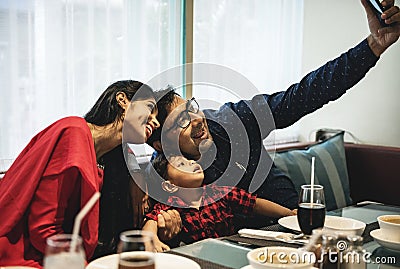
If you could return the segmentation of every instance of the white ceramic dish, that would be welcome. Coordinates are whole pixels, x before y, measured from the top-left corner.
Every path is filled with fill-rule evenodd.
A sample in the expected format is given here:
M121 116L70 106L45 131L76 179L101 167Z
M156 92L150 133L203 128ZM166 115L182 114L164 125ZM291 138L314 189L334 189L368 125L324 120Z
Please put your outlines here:
M325 218L324 230L333 231L342 233L353 234L361 235L366 227L366 224L360 221L348 218L336 216L331 216L327 215ZM297 220L297 216L289 216L281 218L277 222L282 226L288 229L295 231L300 232L300 228Z
M366 227L365 223L354 219L342 217L334 216L329 216L329 218L326 218L325 222L324 227L323 229L329 232L338 232L338 233L350 235L350 234L354 235L362 235Z
M295 231L300 232L300 228L297 220L297 216L285 216L287 217L280 218L278 221L279 224L284 227L291 230Z
M392 240L394 239L392 238L381 229L377 229L372 231L371 230L370 234L380 245L388 249L398 252L400 252L400 242Z
M272 247L265 247L257 248L252 250L247 253L247 259L250 265L255 269L282 269L286 268L291 269L311 269L313 264L312 260L311 253L303 251L297 248L283 247ZM296 262L296 259L307 259L301 262Z
M156 269L201 269L200 265L192 260L181 256L172 254L164 253L156 253ZM118 254L114 254L112 255L105 256L91 262L87 265L86 269L118 269Z
M400 223L396 223L388 221L390 219L399 221L400 219L400 215L384 215L377 217L378 222L380 227L380 229L385 230L386 235L387 234L390 234L390 238L393 240L398 241L400 241Z

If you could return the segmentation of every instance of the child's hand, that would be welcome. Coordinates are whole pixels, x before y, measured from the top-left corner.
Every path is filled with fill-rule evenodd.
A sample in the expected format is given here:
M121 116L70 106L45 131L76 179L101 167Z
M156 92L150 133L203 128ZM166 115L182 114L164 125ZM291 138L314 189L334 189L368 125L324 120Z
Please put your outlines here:
M177 210L167 210L166 212L162 210L158 216L157 224L158 228L158 232L157 233L159 237L162 240L166 241L171 239L174 237L181 231L182 223L180 216L180 215Z
M293 216L297 215L297 209L295 209L291 210L287 208L285 212L285 215L283 216Z
M286 216L296 216L297 214L297 209L290 210L289 207L286 212Z
M154 240L155 250L157 252L162 252L170 250L170 247L162 242L158 239L156 239Z

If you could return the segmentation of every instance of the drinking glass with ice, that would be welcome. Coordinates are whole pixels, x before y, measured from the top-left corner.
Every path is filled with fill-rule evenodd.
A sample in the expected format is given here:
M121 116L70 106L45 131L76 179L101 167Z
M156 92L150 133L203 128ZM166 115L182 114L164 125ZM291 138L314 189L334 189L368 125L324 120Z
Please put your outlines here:
M47 244L44 261L44 269L85 269L85 259L86 261L85 253L82 246L82 240L80 236L68 234L60 234L49 237L46 241ZM72 240L76 240L74 244L73 249L71 249L71 244Z

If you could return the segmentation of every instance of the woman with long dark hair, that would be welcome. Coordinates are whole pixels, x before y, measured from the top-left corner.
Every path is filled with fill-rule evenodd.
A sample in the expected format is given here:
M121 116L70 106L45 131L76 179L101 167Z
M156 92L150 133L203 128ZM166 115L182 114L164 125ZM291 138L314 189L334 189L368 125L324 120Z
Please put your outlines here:
M141 207L143 194L132 181L122 151L122 136L127 143L144 143L154 130L160 126L156 118L156 103L152 89L148 86L138 81L127 80L115 82L106 89L85 117L66 117L55 122L35 136L20 154L0 182L0 210L2 217L0 228L0 265L22 265L41 268L47 238L55 234L72 233L75 216L95 192L102 190L101 202L96 204L83 220L80 232L87 258L91 259L98 243L100 227L100 249L105 252L104 245L111 252L116 237L123 229L135 227L135 222L141 224L141 212L132 209ZM99 210L101 218L99 226Z

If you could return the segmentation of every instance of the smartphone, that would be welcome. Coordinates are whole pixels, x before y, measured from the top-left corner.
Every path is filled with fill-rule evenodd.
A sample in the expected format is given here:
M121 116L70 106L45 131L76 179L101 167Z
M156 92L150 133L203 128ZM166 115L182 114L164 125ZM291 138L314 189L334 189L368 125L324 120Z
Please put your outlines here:
M379 1L380 0L367 0L367 1L372 8L375 12L376 15L379 20L381 25L385 27L386 26L388 26L381 17L381 16L385 9Z

